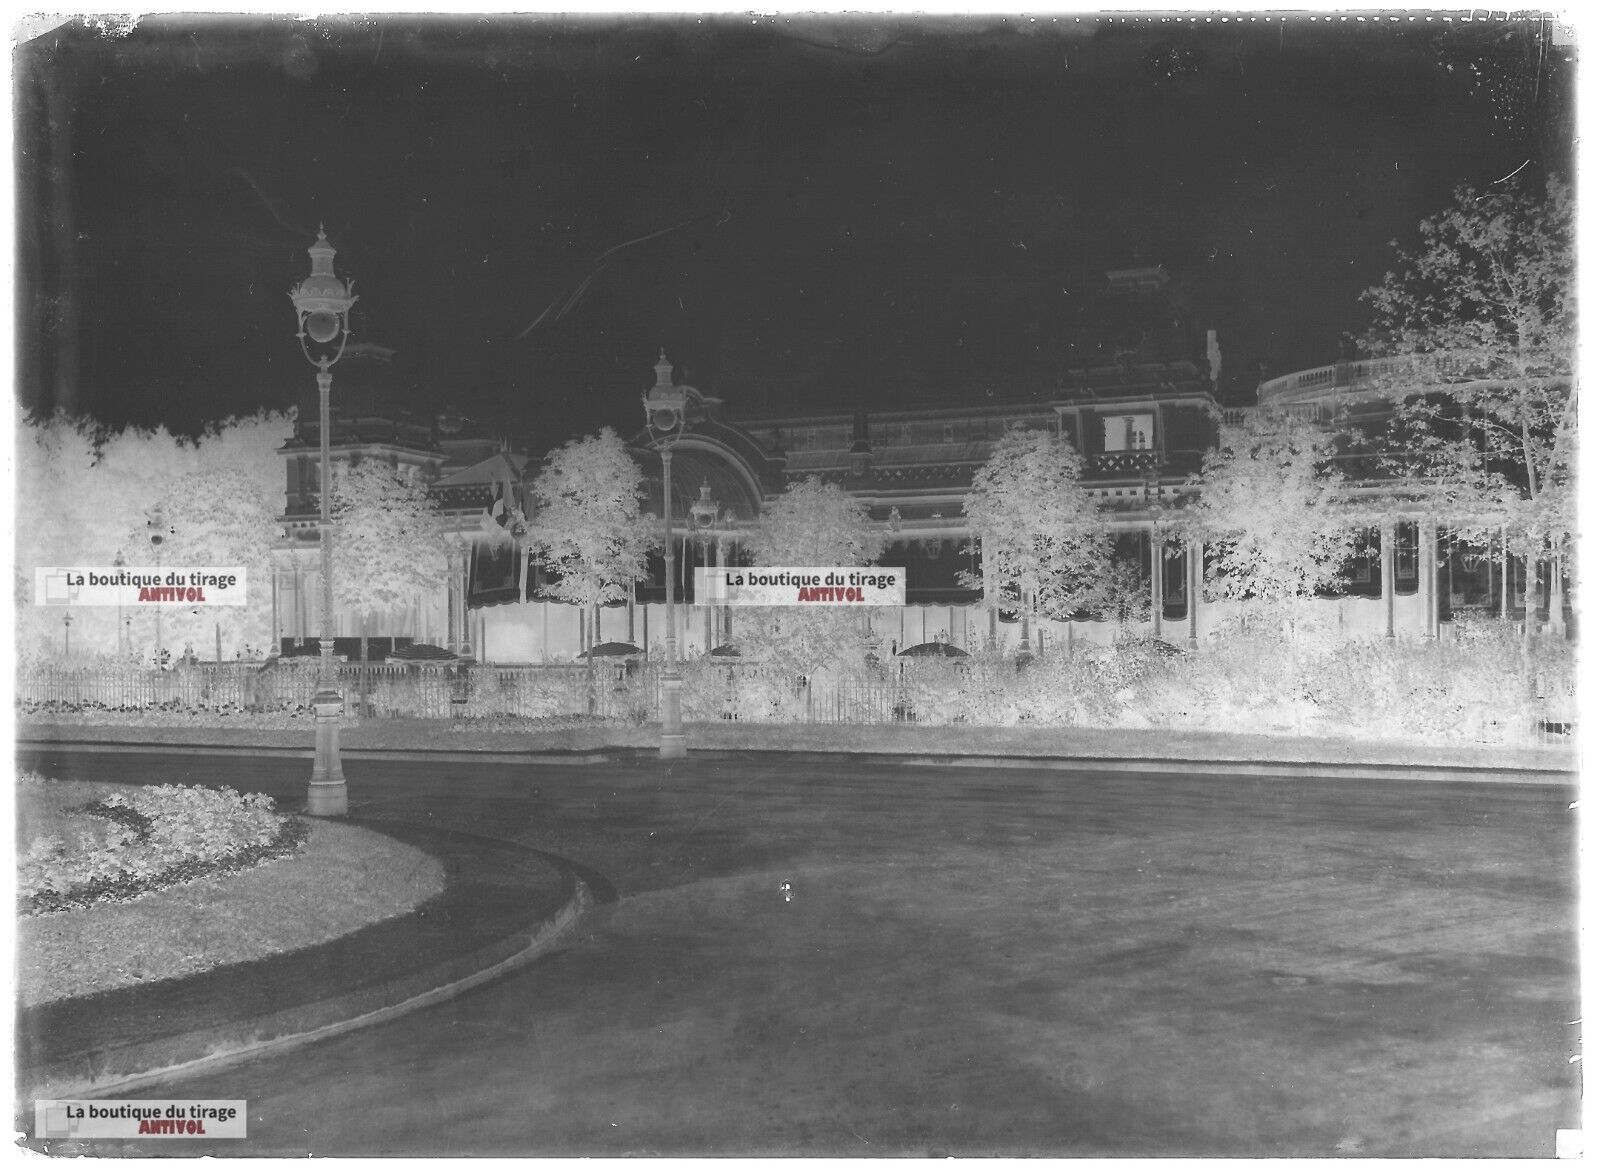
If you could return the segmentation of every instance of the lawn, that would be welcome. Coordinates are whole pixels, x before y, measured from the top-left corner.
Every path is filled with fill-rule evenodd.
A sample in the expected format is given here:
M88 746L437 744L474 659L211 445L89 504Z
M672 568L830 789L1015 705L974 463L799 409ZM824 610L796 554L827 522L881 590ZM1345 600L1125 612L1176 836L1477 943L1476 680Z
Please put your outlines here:
M24 1007L174 977L331 941L376 921L405 913L443 889L440 863L425 853L372 831L331 823L316 823L301 851L233 874L212 874L123 901L22 918L17 921L18 996ZM70 781L19 785L17 811L19 849L47 836L73 839L80 831L102 842L114 825L73 811L124 789L111 784ZM329 890L341 893L338 901L327 900Z

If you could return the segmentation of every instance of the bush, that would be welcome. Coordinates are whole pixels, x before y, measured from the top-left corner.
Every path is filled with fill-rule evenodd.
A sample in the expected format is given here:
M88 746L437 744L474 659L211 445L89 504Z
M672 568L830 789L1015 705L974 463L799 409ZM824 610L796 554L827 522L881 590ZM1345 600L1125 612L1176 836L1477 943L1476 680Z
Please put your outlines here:
M219 872L233 872L298 851L310 829L302 820L277 813L269 796L200 787L159 786L118 791L75 812L101 823L46 837L31 844L18 863L18 896L21 915L37 915L109 901L127 900L161 888ZM29 774L23 784L48 792L49 781Z

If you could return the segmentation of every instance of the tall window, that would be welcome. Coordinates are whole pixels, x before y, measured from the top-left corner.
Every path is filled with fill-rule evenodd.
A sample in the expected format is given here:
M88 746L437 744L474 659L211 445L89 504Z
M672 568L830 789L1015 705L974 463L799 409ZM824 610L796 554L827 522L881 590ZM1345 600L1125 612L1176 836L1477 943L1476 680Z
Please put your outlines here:
M1103 417L1105 432L1105 452L1145 450L1153 448L1154 418L1152 413L1134 414Z

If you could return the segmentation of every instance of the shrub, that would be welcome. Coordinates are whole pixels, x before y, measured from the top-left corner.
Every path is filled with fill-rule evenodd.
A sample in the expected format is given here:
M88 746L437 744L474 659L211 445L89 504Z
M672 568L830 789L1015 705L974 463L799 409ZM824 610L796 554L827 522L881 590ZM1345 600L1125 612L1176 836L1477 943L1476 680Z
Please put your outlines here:
M310 830L302 820L277 814L269 796L200 787L160 786L119 791L79 809L77 813L111 824L110 830L88 828L35 841L18 864L18 899L22 915L38 915L107 901L124 900L205 875L236 871L297 851Z

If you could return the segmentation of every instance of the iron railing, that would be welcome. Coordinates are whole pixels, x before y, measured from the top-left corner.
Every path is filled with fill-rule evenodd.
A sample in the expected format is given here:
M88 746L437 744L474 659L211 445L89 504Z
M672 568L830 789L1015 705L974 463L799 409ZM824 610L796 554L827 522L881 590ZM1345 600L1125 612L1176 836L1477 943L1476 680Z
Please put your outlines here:
M682 663L684 718L691 721L773 724L847 724L860 725L986 723L999 703L1011 697L1026 706L1056 708L1027 679L1010 680L1031 670L1013 663L985 661L982 680L969 676L969 660L893 661L879 667L802 674L770 664L698 659ZM636 724L659 721L661 662L584 665L338 665L339 684L350 712L381 718L533 719L578 716ZM49 713L91 710L132 711L155 717L163 710L218 714L291 712L308 709L317 681L316 663L200 664L164 670L98 665L37 665L18 673L16 695L23 715L48 720ZM1508 703L1503 712L1483 711L1486 728L1511 720L1519 728L1503 730L1512 742L1569 742L1576 720L1576 699L1569 681L1540 674L1525 705ZM1067 690L1088 697L1108 690L1092 668ZM1033 718L1047 725L1061 719L1040 712Z

